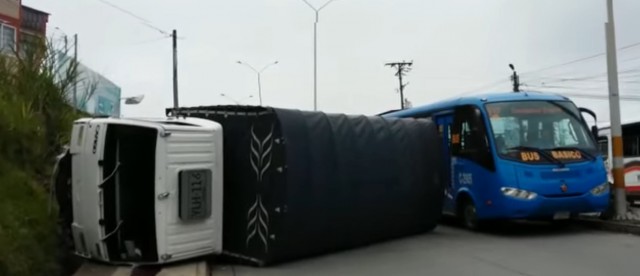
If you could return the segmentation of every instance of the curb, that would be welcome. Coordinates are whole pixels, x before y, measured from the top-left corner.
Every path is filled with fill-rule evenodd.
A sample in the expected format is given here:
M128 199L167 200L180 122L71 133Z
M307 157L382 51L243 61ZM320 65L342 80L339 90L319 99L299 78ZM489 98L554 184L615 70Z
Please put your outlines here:
M117 266L107 265L89 261L85 261L79 269L72 275L77 276L135 276L184 276L207 276L211 274L211 270L206 261L190 262L162 266L146 267Z
M636 235L640 235L640 224L631 223L622 221L611 221L603 220L596 218L586 218L582 217L575 220L580 224L591 228L613 232L623 233Z
M210 275L210 268L206 261L201 261L196 263L186 263L181 265L177 265L164 268L155 275L159 276L206 276Z

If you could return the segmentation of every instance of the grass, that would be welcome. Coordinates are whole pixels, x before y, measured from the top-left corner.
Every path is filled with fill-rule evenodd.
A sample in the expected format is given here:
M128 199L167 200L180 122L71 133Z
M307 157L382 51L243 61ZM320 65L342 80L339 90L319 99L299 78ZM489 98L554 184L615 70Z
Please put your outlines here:
M0 276L9 275L61 275L66 268L60 262L68 253L62 243L58 228L55 202L50 213L48 193L50 174L56 156L68 140L73 120L78 117L78 113L69 103L68 91L78 81L77 62L72 61L61 67L52 50L55 48L50 42L42 41L25 54L9 56L0 55Z
M51 215L48 211L48 199L46 191L27 173L3 160L0 161L0 275L56 275L60 271L56 260L58 255L56 218L55 212Z

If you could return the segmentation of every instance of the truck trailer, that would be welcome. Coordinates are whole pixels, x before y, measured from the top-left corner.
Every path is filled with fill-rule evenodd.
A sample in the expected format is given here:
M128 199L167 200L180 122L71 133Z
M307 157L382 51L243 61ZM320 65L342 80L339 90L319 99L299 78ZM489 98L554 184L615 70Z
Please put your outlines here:
M69 150L59 161L58 170L69 177L58 177L56 188L62 216L77 255L112 263L167 263L205 255L223 255L261 266L365 245L389 239L427 232L435 228L441 215L444 189L442 151L436 126L429 119L406 119L371 116L336 114L254 106L201 106L167 110L167 118L154 119L85 118L75 121Z

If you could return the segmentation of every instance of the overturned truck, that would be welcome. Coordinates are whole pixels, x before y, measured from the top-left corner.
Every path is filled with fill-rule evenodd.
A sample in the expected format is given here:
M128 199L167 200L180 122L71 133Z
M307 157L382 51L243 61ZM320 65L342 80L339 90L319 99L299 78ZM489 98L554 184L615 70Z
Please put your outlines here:
M397 119L312 112L274 108L234 106L204 106L166 110L168 117L162 120L87 119L76 122L70 153L72 181L60 188L74 194L67 221L78 255L110 262L164 263L207 254L226 255L258 265L265 265L364 245L388 239L431 231L436 225L441 213L444 179L438 131L434 123L425 119ZM84 140L84 150L73 150L74 139Z

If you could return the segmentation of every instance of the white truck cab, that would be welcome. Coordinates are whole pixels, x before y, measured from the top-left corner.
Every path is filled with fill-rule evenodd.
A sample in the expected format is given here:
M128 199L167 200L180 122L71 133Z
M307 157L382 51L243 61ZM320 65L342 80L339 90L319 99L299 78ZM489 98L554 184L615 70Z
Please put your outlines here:
M167 263L209 254L219 254L222 250L223 166L223 138L221 125L213 121L193 118L131 119L107 118L86 118L75 121L69 147L71 178L69 193L72 203L72 221L70 229L76 254L85 257L113 263Z

